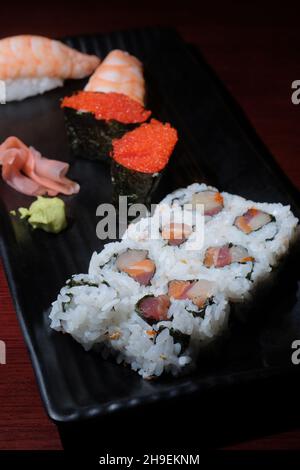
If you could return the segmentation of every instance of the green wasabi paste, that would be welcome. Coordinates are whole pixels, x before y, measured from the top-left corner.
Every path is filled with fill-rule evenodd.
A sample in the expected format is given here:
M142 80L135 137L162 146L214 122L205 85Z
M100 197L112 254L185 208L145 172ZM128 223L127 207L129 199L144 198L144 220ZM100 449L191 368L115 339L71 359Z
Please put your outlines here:
M57 234L67 227L67 222L64 201L56 197L50 198L48 197L38 196L36 201L33 202L28 209L22 207L18 209L21 219L27 218L28 223L35 229L41 229L45 231Z

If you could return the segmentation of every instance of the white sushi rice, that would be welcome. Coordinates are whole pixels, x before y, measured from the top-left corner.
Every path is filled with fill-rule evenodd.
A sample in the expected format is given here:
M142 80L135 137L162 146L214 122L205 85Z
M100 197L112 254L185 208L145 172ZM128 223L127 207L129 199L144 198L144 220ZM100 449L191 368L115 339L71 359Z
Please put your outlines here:
M70 334L88 350L96 343L103 341L103 336L110 325L116 322L114 307L120 302L116 290L103 283L103 278L99 277L98 278L85 275L79 275L72 277L77 281L89 283L96 283L98 287L86 285L72 287L64 286L61 290L56 301L52 305L52 309L50 315L51 323L51 327L58 331L62 331Z
M115 289L103 283L104 278L85 275L78 275L73 277L75 281L98 284L98 287L86 285L72 287L64 286L53 305L50 316L52 329L69 334L87 350L102 345L102 355L106 356L108 351L113 353L119 363L124 361L128 364L143 377L158 376L164 371L169 371L175 376L183 369L194 366L196 355L196 351L220 334L227 324L229 307L225 297L219 294L215 297L213 305L207 305L205 318L193 317L192 311L197 311L192 301L172 301L169 313L169 320L157 323L153 328L135 312L135 306L141 295L119 298ZM188 346L185 350L180 343L174 338L170 332L173 327L177 332L190 337ZM150 333L155 331L159 332L155 338Z
M234 244L240 244L247 247L253 251L259 251L261 256L265 257L271 266L276 266L280 259L288 250L290 245L294 240L298 233L298 220L291 211L290 206L285 206L280 203L260 203L245 199L239 196L230 194L225 192L221 192L224 202L224 209L216 215L212 217L206 217L206 238L215 238L215 236L229 240ZM244 214L247 210L254 207L268 213L275 218L275 222L271 222L260 229L249 234L245 234L233 225L236 217ZM161 212L166 204L175 209L185 204L190 204L195 193L208 190L218 191L216 188L202 184L195 183L185 188L177 190L165 197L157 207L155 212Z
M287 251L298 233L298 220L292 213L289 206L284 206L280 204L257 203L229 193L223 192L224 206L223 210L213 217L205 217L205 226L203 244L198 243L198 234L194 231L184 244L177 247L168 246L162 238L159 230L166 220L170 219L171 211L175 221L180 221L183 205L185 214L190 212L190 216L183 219L194 226L195 220L195 212L191 206L192 196L197 193L205 190L218 191L215 187L195 183L184 189L180 189L169 195L158 205L153 217L144 218L136 224L131 225L122 238L132 240L146 247L149 243L149 237L154 234L156 246L160 240L159 264L161 268L156 274L156 283L166 283L173 279L187 279L198 278L210 280L216 282L220 291L224 293L232 301L243 301L251 296L258 284L265 279ZM236 263L220 268L207 268L202 264L207 248L222 246L230 243L245 247L249 255L255 259L255 263L249 262L244 264ZM260 229L249 234L245 234L234 225L235 219L253 207L268 213L274 217L275 221L269 223Z
M50 316L52 328L71 334L86 350L101 346L102 355L113 354L118 363L124 362L128 364L144 378L161 375L165 371L176 375L194 367L200 348L212 342L225 330L228 319L230 302L243 302L253 297L256 287L269 278L270 273L286 253L298 232L298 220L292 213L289 207L281 204L257 203L223 192L224 208L214 216L203 218L203 225L195 224L196 214L192 207L188 209L183 222L193 226L193 233L179 246L171 246L161 235L161 228L173 218L173 222L182 222L182 206L191 202L192 196L199 191L218 190L203 184L193 184L187 188L181 189L167 196L157 207L153 217L147 217L129 226L121 242L108 243L102 252L92 254L88 274L75 276L73 280L83 284L63 287L52 307ZM173 280L191 281L206 280L214 282L212 302L206 306L203 318L196 313L198 309L191 300L176 300L172 298L167 320L151 325L136 312L136 303L146 295L168 294L168 283ZM154 262L156 269L149 286L142 286L126 273L117 271L116 257L128 250L146 250L148 258ZM235 263L220 268L203 266L206 249L230 244L245 247L249 256L254 258L255 262ZM234 225L235 219L254 207L272 215L275 219L258 230L246 235ZM199 245L198 231L204 227L204 236ZM180 342L179 337L188 338L187 346Z
M19 101L29 97L44 93L47 91L63 86L63 80L59 78L43 77L41 78L26 78L12 79L4 81L5 95L5 101L8 102L15 101Z

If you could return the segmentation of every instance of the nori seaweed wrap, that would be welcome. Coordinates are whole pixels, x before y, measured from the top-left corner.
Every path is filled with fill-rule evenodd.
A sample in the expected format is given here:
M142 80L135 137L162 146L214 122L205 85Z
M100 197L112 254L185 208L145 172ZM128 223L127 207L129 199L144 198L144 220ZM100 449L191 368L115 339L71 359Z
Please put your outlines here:
M118 207L119 200L119 196L127 196L128 200L128 205L139 203L149 205L151 200L152 193L157 187L163 171L167 164L178 139L177 136L177 131L173 128L168 123L164 124L154 119L149 123L142 124L139 128L127 133L121 138L113 141L111 173L113 188L113 203Z
M120 138L127 132L132 130L148 119L152 112L146 110L136 101L125 95L117 93L109 93L80 91L69 97L64 98L61 106L64 110L67 133L71 150L74 156L92 160L105 161L110 161L110 153L112 149L112 140Z
M158 185L161 177L161 173L149 174L131 170L117 163L113 159L111 166L111 172L113 187L113 204L117 206L119 202L119 196L127 196L128 205L139 203L149 205L151 200L151 196Z

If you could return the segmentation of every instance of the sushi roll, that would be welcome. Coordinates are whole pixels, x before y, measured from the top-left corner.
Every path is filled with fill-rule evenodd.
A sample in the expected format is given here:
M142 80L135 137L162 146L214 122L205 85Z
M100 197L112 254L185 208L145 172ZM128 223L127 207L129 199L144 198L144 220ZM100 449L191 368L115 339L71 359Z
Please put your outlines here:
M182 279L202 278L216 283L219 290L233 302L240 303L255 296L258 288L270 278L270 273L274 270L282 256L287 253L297 234L297 220L291 212L289 207L278 204L257 203L226 193L205 184L195 184L186 188L178 190L166 197L157 207L153 216L144 218L137 223L129 226L123 237L139 243L141 247L149 246L150 240L155 240L161 258L156 263L155 283L169 283L173 278ZM198 203L203 205L200 212L204 217L205 225L195 223L199 213ZM200 236L203 229L203 238Z
M117 139L113 141L112 160L111 172L113 187L113 203L117 206L119 203L119 196L127 196L128 205L139 203L149 205L153 191L157 187L163 171L167 164L171 156L178 139L176 130L168 123L164 124L154 119L148 123L142 124L140 127L124 135L121 139Z
M241 245L245 247L254 254L254 258L265 261L272 269L276 267L283 256L287 254L291 246L293 245L299 234L298 225L298 220L293 214L290 207L279 203L264 203L247 200L239 196L223 192L222 194L224 201L224 209L211 223L211 230L215 233L223 233L227 240L235 245Z
M28 97L40 94L52 89L62 86L65 79L80 79L91 75L100 63L100 59L96 56L84 54L71 48L60 42L45 37L28 35L22 35L6 38L0 40L0 80L4 81L6 96L5 98L6 102L22 100Z
M211 296L211 291L204 284L200 290L202 295L206 291L210 296L209 300L201 309L187 297L178 300L169 296L168 292L158 295L150 294L146 295L136 294L120 299L117 291L107 283L107 274L100 276L78 275L72 277L62 289L52 307L50 315L51 327L57 331L69 334L87 350L93 349L101 352L105 359L108 354L115 356L117 363L124 362L146 379L157 377L166 372L176 375L184 373L195 367L199 351L218 337L226 327L228 318L228 303L222 295L215 293ZM195 285L201 281L195 281Z
M63 99L61 105L65 115L66 128L71 150L74 156L94 160L110 162L109 155L112 149L112 140L121 137L127 132L132 130L149 119L151 112L144 109L145 84L144 82L142 64L134 57L125 52L118 50L114 50L106 57L91 77L85 89Z
M129 226L121 242L108 243L102 252L93 254L90 262L89 273L72 279L62 290L52 308L51 317L53 328L69 333L86 348L99 347L106 358L108 354L115 356L117 362L127 364L145 379L157 377L165 373L176 375L191 371L197 365L203 348L220 344L217 340L225 333L230 311L234 315L251 311L251 306L260 299L261 285L265 290L274 285L272 281L275 268L298 235L298 220L292 213L288 205L253 202L202 184L195 184L167 196L154 213ZM201 244L194 244L200 228L193 223L199 209L203 218L204 237ZM129 155L135 155L140 143L135 148L133 140L128 143ZM153 139L143 141L146 155ZM181 218L186 210L187 218Z

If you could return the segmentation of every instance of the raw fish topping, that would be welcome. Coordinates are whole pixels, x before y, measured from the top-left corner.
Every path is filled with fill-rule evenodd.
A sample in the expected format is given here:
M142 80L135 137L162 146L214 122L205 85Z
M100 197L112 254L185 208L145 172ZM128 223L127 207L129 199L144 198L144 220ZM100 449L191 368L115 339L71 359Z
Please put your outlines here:
M198 204L204 205L204 216L213 216L219 213L223 209L224 205L223 196L217 191L206 190L194 194L192 198L192 204L194 209L196 209Z
M176 130L168 123L164 124L154 119L149 123L143 124L138 128L124 135L121 139L117 139L113 141L113 157L116 162L129 169L144 173L156 173L161 171L167 164L178 139Z
M169 282L168 289L168 295L172 298L179 300L186 299L190 299L196 305L200 308L204 306L206 302L212 295L214 291L215 287L213 282L207 280L201 279L203 280L192 281L174 280Z
M138 123L146 121L151 116L151 111L147 111L138 102L123 94L119 93L108 93L85 91L80 91L80 92L69 97L65 97L62 102L62 107L69 107L80 111L84 111L93 113L96 119L102 119L107 121L114 120L125 124L130 123Z
M136 281L145 286L149 284L154 274L156 269L155 264L151 259L147 258L148 254L147 250L132 250L130 249L125 252L119 255L117 259L116 264L118 270L126 273Z
M160 295L156 297L153 295L147 295L138 302L136 306L136 311L150 324L157 323L155 322L166 320L168 319L168 310L170 306L170 298L166 295Z
M163 226L161 234L163 239L168 240L168 244L171 246L178 246L185 242L189 236L190 236L193 230L191 226L186 224L178 223L170 223L170 224Z
M244 263L251 262L255 261L253 257L249 256L248 250L244 247L239 245L233 245L230 244L222 246L216 247L211 247L206 250L205 257L203 262L206 267L210 267L221 268L228 265L232 263Z
M255 208L251 208L241 216L237 217L234 223L235 226L246 234L248 234L254 231L258 230L267 224L274 220L274 217L267 213Z

